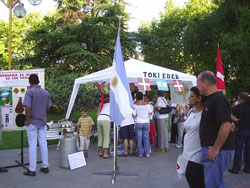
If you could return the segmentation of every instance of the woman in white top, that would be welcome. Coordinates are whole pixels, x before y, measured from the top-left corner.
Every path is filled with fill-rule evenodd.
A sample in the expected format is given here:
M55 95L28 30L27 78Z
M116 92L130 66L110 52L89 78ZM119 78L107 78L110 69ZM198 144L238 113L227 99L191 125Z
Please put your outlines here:
M200 139L199 132L201 115L203 107L204 98L200 95L199 90L195 87L193 87L189 90L191 91L189 99L189 103L194 107L190 109L190 110L187 116L188 116L185 122L184 123L184 128L186 131L186 135L185 133L184 140L183 157L188 160L188 162L185 175L187 180L190 187L191 188L201 188L205 187L204 182L204 177L202 161L202 152L200 144Z
M97 119L97 126L98 138L98 142L99 156L104 158L108 158L110 157L108 153L109 144L110 140L110 109L109 96L107 95L105 95L105 99L104 104L100 112L99 111L99 108L98 111L99 113L97 114L98 118Z
M149 135L150 125L149 123L150 119L150 115L152 115L152 110L149 104L144 101L143 100L143 95L141 92L137 92L136 97L136 102L134 106L135 108L133 112L133 116L135 119L135 123L136 123L135 127L136 131L137 147L137 151L138 157L142 157L143 156L142 149L142 141L143 139L144 146L144 150L146 157L150 157L149 142Z

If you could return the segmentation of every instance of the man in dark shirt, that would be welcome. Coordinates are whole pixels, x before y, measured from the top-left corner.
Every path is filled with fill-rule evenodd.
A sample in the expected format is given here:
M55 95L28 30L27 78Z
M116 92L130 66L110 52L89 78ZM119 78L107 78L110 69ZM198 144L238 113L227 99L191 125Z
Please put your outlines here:
M37 150L36 152L37 146L37 138L38 140L41 153L42 165L41 172L45 173L49 173L48 154L46 135L47 128L46 123L46 116L47 110L51 107L52 103L50 97L50 95L48 91L38 86L39 82L38 75L32 74L29 78L29 82L31 87L26 93L24 99L23 106L25 107L26 119L25 123L28 140L29 148L29 170L26 172L24 172L24 175L29 176L36 176Z
M204 168L204 176L205 184L206 188L214 188L216 187L221 188L225 188L224 182L223 173L226 169L228 162L233 154L234 144L234 140L232 132L230 130L232 126L231 121L231 113L230 106L225 96L221 92L217 90L216 84L217 80L215 74L209 71L204 71L198 75L197 80L197 87L202 95L206 95L206 99L203 110L200 125L200 135L202 151L202 161Z

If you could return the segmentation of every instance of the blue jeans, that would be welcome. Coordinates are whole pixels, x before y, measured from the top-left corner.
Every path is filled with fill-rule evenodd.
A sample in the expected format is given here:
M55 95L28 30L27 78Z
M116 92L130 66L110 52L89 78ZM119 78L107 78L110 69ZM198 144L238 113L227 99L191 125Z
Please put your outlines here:
M223 188L225 187L223 174L227 167L227 165L233 153L233 150L220 150L218 156L217 156L215 161L211 161L206 159L206 154L208 150L208 147L202 147L202 163L204 167L204 173L205 187L208 188Z
M236 139L235 152L234 157L233 170L238 171L242 170L241 169L242 159L242 153L246 154L245 155L245 169L250 170L250 131L248 130L240 130L237 135ZM245 150L244 152L242 151Z
M149 136L150 124L148 123L136 123L136 127L135 125L136 131L137 147L137 152L138 156L142 156L143 153L141 152L143 151L142 148L142 141L143 139L144 147L144 151L146 155L149 155Z

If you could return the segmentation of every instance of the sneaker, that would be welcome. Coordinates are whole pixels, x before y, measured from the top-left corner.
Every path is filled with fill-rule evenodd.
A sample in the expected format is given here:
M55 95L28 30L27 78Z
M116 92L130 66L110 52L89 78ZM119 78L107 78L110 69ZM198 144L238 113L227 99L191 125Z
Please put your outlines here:
M40 171L46 174L49 173L49 168L40 168Z
M176 145L176 148L181 148L181 145Z
M148 158L151 156L148 154L145 156Z
M137 157L141 158L144 156L140 155Z
M29 176L36 176L36 172L34 171L27 170L27 171L23 173L24 175Z

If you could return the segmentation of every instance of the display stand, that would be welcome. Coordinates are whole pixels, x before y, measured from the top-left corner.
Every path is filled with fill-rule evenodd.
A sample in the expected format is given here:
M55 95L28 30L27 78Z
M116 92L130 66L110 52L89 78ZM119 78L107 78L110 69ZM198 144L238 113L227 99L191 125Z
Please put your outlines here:
M117 153L118 137L118 129L115 125L114 123L114 170L109 172L97 172L93 174L96 175L112 175L112 184L116 183L115 182L115 180L118 175L123 176L138 176L139 174L131 172L123 172L119 171L119 168L117 164L118 164L117 157Z
M24 163L23 150L23 132L25 131L21 130L21 150L20 157L21 155L21 160L20 162L17 160L14 161L18 164L16 165L6 166L3 168L8 168L19 167L21 166L27 170L29 169L24 165L29 165L29 163ZM22 127L25 125L25 118L24 121L16 121L17 126ZM41 161L36 162L39 163L41 163ZM23 116L25 116L24 113Z

